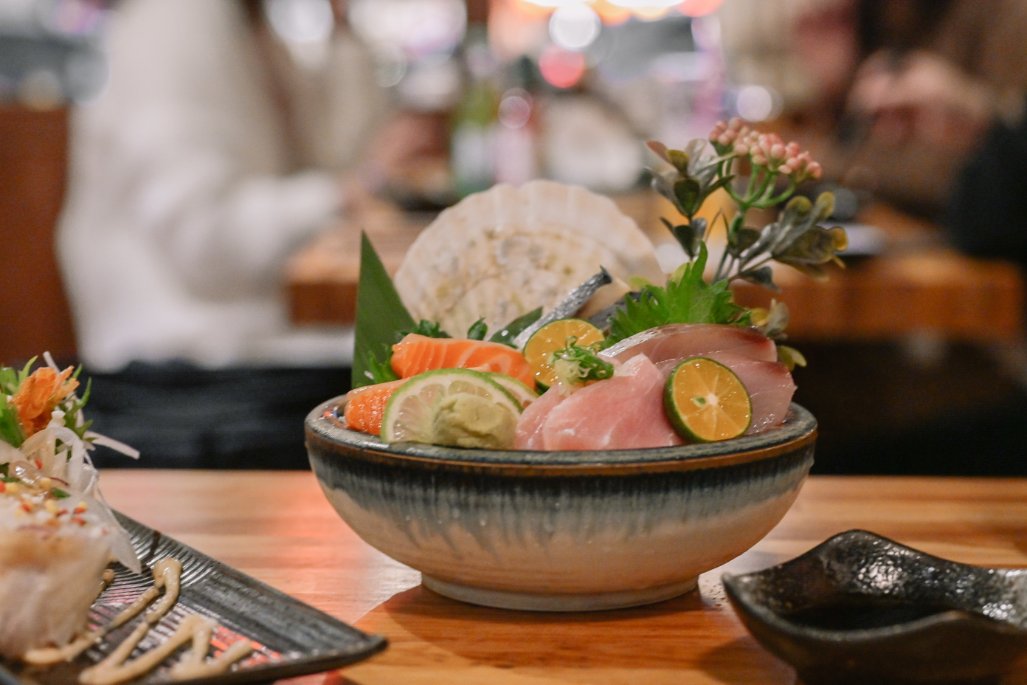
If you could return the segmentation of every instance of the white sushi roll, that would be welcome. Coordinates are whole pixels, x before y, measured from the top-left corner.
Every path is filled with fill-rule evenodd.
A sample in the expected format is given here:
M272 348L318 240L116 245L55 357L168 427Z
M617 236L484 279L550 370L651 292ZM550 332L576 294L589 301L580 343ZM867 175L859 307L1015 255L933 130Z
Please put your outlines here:
M111 558L110 536L100 527L93 525L80 531L72 530L70 526L58 527L33 525L4 531L0 538L0 655L8 659L17 660L34 647L65 645L86 628L89 608L102 589L103 574Z
M88 431L81 412L83 402L74 394L79 384L70 367L61 372L47 355L47 365L30 372L31 363L21 370L0 366L0 659L19 660L31 649L65 646L86 629L89 609L102 590L105 569L115 559L136 572L140 567L131 540L99 493L97 472L87 455L94 442L104 439Z

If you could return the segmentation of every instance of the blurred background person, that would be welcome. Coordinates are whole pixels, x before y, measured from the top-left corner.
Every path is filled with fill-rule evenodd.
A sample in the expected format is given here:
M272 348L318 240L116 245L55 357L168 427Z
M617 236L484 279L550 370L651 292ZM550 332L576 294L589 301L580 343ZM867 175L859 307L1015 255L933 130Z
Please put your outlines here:
M343 8L336 2L305 3L303 15L288 3L264 3L253 0L126 0L116 4L105 35L110 81L95 100L79 107L72 120L69 187L57 237L60 261L75 320L79 355L94 386L89 410L94 429L139 448L144 466L299 468L307 466L302 435L302 419L317 403L347 390L352 349L351 331L341 328L318 330L291 328L284 304L282 269L289 253L344 213L355 213L404 157L428 142L408 119L395 118L382 130L391 110L385 92L375 83L372 59L345 25ZM289 45L290 31L306 39Z
M1027 216L1027 148L1023 118L1027 73L1022 68L1027 42L1027 3L1005 0L983 3L970 0L737 0L723 6L724 36L734 82L762 84L776 96L778 108L770 123L809 146L826 171L823 187L837 192L836 221L861 221L861 209L879 202L937 230L935 238L976 256L1003 258L1027 266L1027 234L1021 229ZM946 339L927 331L907 338L880 340L797 341L811 362L803 371L802 400L830 430L818 446L818 473L920 473L1023 474L1027 469L1022 454L1027 397L1022 349ZM862 397L887 398L883 401L859 401Z
M1022 114L1027 82L1027 72L1022 67L1027 50L1027 4L1014 0L996 0L986 3L969 0L825 0L810 7L797 21L792 35L818 95L804 123L833 129L820 156L828 174L844 184L869 191L908 210L941 221L963 196L959 186L961 172L982 149L993 126L1015 126Z

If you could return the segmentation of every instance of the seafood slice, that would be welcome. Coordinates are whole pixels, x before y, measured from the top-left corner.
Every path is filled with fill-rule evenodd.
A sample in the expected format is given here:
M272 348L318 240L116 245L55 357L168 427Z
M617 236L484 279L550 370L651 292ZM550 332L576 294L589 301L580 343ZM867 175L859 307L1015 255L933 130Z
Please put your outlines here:
M755 329L738 326L718 324L669 324L633 335L604 350L602 356L615 360L624 361L638 353L643 353L655 363L671 360L679 361L691 356L702 355L708 356L712 353L719 352L745 357L756 360L772 362L777 361L777 350L773 341Z
M714 351L703 355L711 358L727 366L739 377L750 396L752 415L752 422L746 434L758 433L783 422L787 415L791 400L796 390L796 386L790 372L784 364L774 361L763 361L736 354ZM681 360L674 359L659 362L657 366L666 378Z
M622 364L612 378L586 386L565 397L554 398L552 406L548 397L558 391L550 390L526 410L518 424L516 446L525 449L563 450L605 450L659 447L683 444L684 440L678 435L666 417L663 406L663 389L665 377L645 355L639 354Z
M503 184L468 197L442 214L415 239L393 279L398 292L413 318L435 320L456 336L482 317L492 330L539 306L549 310L569 292L605 266L615 281L637 276L660 282L664 277L650 240L610 199L583 188L540 179L517 187Z

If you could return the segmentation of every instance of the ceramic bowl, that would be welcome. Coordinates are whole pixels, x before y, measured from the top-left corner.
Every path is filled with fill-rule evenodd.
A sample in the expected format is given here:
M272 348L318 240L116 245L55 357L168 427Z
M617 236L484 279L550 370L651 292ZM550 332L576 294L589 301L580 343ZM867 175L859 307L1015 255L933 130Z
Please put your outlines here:
M335 398L312 411L305 422L306 442L312 468L327 498L345 522L369 544L393 558L422 572L423 584L440 594L481 605L543 611L595 610L646 604L676 596L694 588L699 574L732 559L760 540L787 513L812 465L817 422L808 411L794 404L784 425L761 434L723 442L654 449L595 452L492 451L409 444L387 446L374 437L347 430L341 419L343 398Z
M746 627L766 648L795 667L804 683L969 683L993 682L1027 652L1027 570L997 569L965 565L934 557L864 530L839 534L792 561L758 572L722 578L729 598Z

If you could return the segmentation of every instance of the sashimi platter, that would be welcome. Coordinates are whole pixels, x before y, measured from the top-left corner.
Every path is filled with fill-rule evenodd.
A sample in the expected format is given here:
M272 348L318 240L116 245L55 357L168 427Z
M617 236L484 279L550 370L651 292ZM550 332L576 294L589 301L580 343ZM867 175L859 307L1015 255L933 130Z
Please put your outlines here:
M372 545L423 572L425 585L451 597L484 604L546 610L597 609L656 601L694 587L696 576L751 547L784 515L810 468L817 422L794 402L793 369L805 360L784 342L788 311L780 302L759 310L736 304L731 286L739 280L775 289L773 263L823 278L847 243L843 228L823 225L834 211L830 193L811 199L798 192L804 182L819 177L821 167L801 148L732 119L679 151L650 141L652 185L681 216L661 219L684 255L681 264L666 273L648 236L608 198L583 188L540 179L518 187L500 185L466 198L440 214L417 238L391 279L366 238L362 246L353 390L312 411L306 427L311 462L328 498L347 522ZM713 193L727 194L735 208L709 219L701 209ZM778 209L776 219L761 227L749 224L753 210Z

